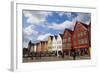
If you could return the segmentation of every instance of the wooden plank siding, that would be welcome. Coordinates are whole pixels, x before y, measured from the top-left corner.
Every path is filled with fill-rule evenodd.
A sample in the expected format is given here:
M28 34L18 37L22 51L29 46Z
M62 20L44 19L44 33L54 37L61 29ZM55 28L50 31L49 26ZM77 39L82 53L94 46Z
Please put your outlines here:
M62 41L62 48L64 52L68 51L72 49L72 31L68 29L65 29L63 34Z
M73 33L73 39L72 37L73 41L73 47L74 49L85 48L89 48L89 38L90 40L89 36L88 32L89 34L88 29L88 25L84 24L80 22L76 22L75 27Z

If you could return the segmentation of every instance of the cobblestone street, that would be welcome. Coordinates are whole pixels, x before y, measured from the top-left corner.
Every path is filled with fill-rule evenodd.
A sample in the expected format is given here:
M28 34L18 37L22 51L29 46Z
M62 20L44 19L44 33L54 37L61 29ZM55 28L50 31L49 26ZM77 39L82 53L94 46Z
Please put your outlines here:
M23 58L23 63L32 62L41 62L54 61L66 61L73 60L73 57L69 56L65 56L64 58L60 57L40 57L42 58L38 57L33 57L33 59L29 58ZM75 60L89 60L91 58L88 56L77 56Z

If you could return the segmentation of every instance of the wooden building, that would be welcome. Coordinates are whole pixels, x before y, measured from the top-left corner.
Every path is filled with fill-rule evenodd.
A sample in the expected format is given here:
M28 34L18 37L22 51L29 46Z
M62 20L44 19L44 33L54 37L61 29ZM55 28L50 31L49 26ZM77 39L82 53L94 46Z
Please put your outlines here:
M52 41L52 51L55 52L57 51L57 36L55 36L57 35L53 36Z
M63 55L61 54L63 53L62 46L62 39L63 35L62 34L58 34L57 38L56 39L57 45L56 43L57 47L57 56Z
M39 42L40 43L36 43L36 51L37 53L41 52L41 43Z
M31 47L30 52L36 52L36 46L37 48L36 43L32 43Z
M44 52L45 46L45 42L44 41L40 41L41 45L41 52Z
M32 47L31 49L32 45L32 43L33 42L29 41L28 46L28 56L32 55L31 54L31 51Z
M71 30L67 29L65 29L63 34L62 41L62 49L64 54L69 55L70 55L70 51L72 48L72 34L73 32Z
M90 38L89 38L88 25L85 24L81 22L77 21L75 25L72 37L72 41L73 41L72 45L74 45L71 47L81 54L85 52L83 51L86 51L86 53L89 47L89 42Z
M47 52L47 45L48 41L44 41L44 52Z
M47 50L47 41L41 41L41 52L45 53Z
M52 52L52 44L53 36L49 36L48 39L47 47L47 51Z

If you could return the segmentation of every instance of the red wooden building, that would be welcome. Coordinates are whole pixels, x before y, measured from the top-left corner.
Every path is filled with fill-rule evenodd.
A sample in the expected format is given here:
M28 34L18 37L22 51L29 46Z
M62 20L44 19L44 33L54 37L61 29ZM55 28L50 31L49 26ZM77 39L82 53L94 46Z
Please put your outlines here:
M90 37L89 33L90 29L89 31L89 26L81 22L77 21L75 25L72 37L72 46L73 44L72 48L76 50L78 52L80 52L80 54L87 53L89 53L90 43Z
M72 31L68 29L65 29L63 34L62 41L62 49L65 54L70 55L70 51L72 48Z

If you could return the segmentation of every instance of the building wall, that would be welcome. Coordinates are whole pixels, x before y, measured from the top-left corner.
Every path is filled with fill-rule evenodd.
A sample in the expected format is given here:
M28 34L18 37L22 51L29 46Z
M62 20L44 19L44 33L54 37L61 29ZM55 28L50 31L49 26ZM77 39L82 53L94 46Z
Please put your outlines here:
M62 39L60 35L58 35L57 40L57 49L58 51L62 51Z
M62 45L63 49L62 47L63 51L66 51L72 49L72 45L71 38L72 40L71 36L72 36L70 32L69 31L65 29L64 32L62 41Z
M30 49L30 52L34 52L34 45L32 45Z
M52 51L57 51L57 42L55 36L53 36L52 45Z
M45 41L45 51L48 51L47 47L48 48L47 46L48 42L49 41Z
M50 36L48 38L47 49L47 51L51 52L52 50L52 40Z
M44 41L41 41L41 52L44 52L44 45L45 47Z
M37 45L36 50L37 52L41 52L41 43L37 43L36 47Z
M84 25L80 23L77 23L73 34L73 48L88 48L89 46L89 42L88 39L89 41L88 31L86 27L84 27Z
M34 45L34 52L36 52L36 47L37 47L35 43Z

